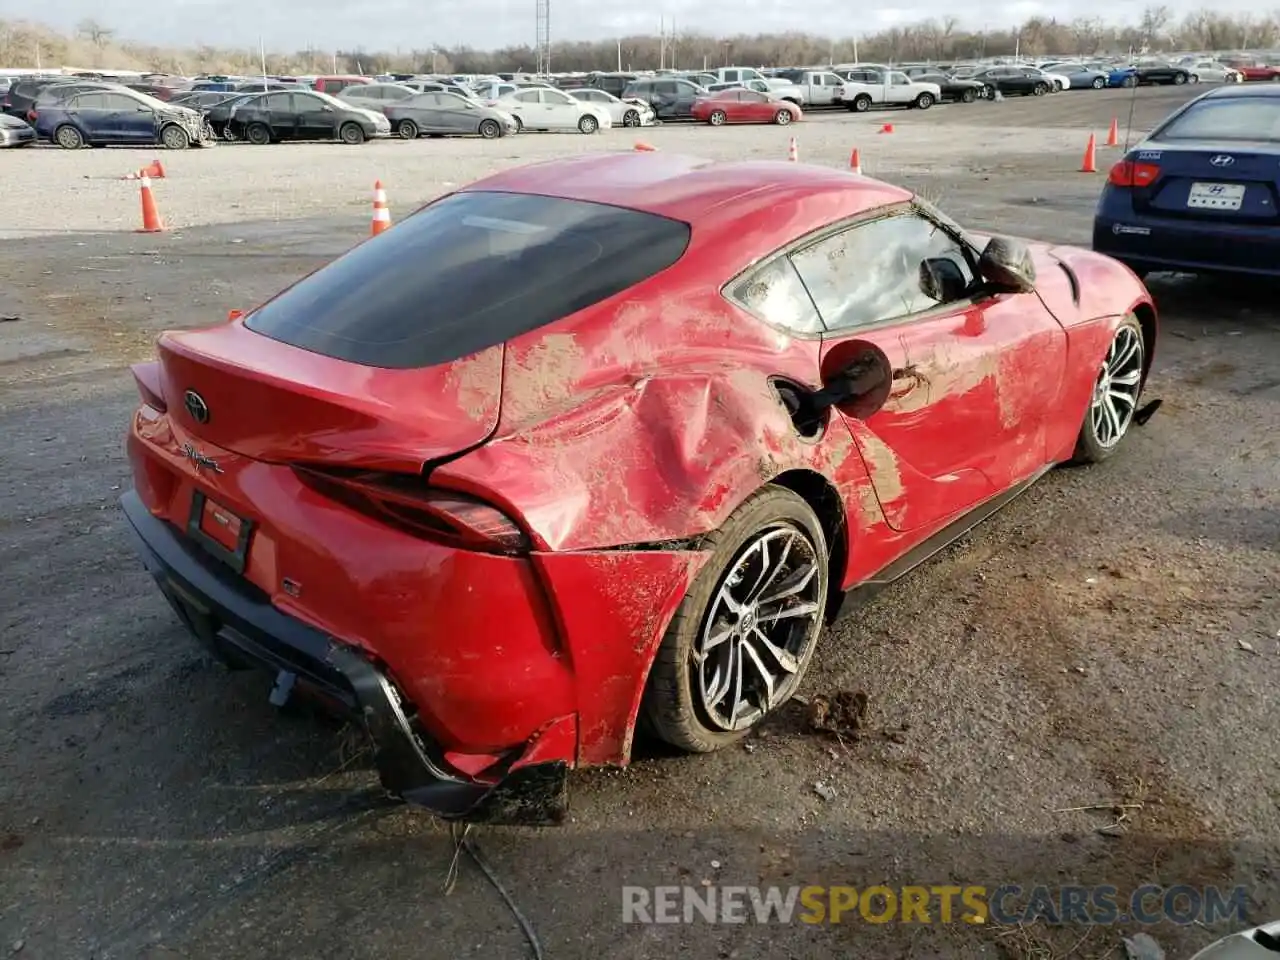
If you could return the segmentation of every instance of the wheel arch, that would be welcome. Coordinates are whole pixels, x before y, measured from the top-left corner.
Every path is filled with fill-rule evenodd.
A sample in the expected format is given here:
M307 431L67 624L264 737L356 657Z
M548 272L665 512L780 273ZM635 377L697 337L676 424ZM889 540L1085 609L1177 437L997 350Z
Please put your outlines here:
M844 502L839 492L829 479L813 469L798 468L786 471L773 478L770 483L790 490L802 498L816 514L827 542L829 575L828 586L827 621L832 621L839 609L845 571L851 546Z
M1156 313L1153 304L1147 301L1141 301L1132 307L1132 312L1138 320L1141 330L1143 343L1144 359L1143 379L1145 383L1149 377L1153 362L1158 334L1158 327Z

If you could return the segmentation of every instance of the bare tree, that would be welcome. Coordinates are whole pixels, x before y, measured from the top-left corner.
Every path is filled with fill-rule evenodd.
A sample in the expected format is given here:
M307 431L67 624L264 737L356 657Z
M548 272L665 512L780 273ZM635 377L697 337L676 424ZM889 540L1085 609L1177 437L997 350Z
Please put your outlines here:
M1150 48L1157 46L1164 33L1173 20L1172 10L1167 6L1160 4L1145 8L1141 17L1140 26L1143 47Z
M99 50L103 49L115 34L114 30L106 27L90 17L80 21L77 27L77 34L93 43Z

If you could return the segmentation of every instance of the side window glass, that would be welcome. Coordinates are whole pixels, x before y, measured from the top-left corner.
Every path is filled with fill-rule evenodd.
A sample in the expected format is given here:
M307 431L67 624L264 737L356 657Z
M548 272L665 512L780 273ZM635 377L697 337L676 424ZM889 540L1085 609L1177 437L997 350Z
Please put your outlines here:
M789 258L782 255L737 281L728 291L730 298L762 320L772 325L803 334L818 334L825 330L814 303Z
M792 259L827 328L834 331L861 327L931 309L954 297L929 295L945 289L953 293L970 285L973 279L972 269L959 243L940 227L914 213L898 214L852 227L792 254ZM955 269L934 264L931 283L925 283L925 261L947 259ZM943 274L950 274L949 284Z

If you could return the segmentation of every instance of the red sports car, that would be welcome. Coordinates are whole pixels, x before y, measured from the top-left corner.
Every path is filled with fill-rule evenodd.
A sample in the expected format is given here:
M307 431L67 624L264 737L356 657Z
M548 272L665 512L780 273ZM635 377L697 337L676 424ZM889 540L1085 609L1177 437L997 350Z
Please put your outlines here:
M692 103L691 114L694 119L706 121L712 125L723 125L727 123L770 123L785 125L801 119L803 115L799 107L789 102L767 94L743 88L729 88L705 97L699 97Z
M672 744L695 753L731 745L795 693L821 635L848 592L894 580L1064 461L1103 461L1159 401L1139 407L1156 337L1156 314L1145 286L1122 264L1085 250L973 237L905 189L842 171L786 162L715 163L659 152L564 159L503 172L438 199L242 316L210 328L162 335L158 361L133 368L142 400L127 435L136 488L121 500L147 565L184 623L229 665L264 665L276 674L272 703L305 692L364 722L385 788L448 819L555 823L563 814L570 767L628 762L638 720Z

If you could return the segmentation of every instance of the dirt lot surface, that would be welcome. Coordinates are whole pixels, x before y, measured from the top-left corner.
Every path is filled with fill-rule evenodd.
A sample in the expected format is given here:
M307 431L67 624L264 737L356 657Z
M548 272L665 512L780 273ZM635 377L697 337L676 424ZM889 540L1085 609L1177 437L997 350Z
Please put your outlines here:
M979 530L837 625L821 646L804 694L863 690L869 703L863 735L838 742L808 734L796 704L742 748L691 759L649 751L627 770L584 772L573 778L573 821L559 830L477 830L478 846L550 957L1122 957L1124 925L1097 929L945 925L628 925L620 922L623 884L1068 884L1248 886L1250 922L1280 917L1280 784L1273 753L1280 736L1280 558L1280 316L1273 293L1176 277L1152 280L1164 326L1151 393L1166 404L1114 460L1099 468L1057 471ZM450 180L565 149L628 147L632 137L529 137L502 143L376 144L363 151L340 147L224 148L170 158L161 201L196 225L158 236L88 232L127 223L104 212L115 200L133 216L134 186L78 179L151 159L128 151L32 151L6 160L7 225L27 238L0 243L0 551L0 955L43 958L528 957L519 924L485 876L463 856L452 894L443 892L455 847L440 824L404 808L369 808L370 770L353 737L313 718L274 711L261 676L224 673L200 657L136 560L115 501L129 480L121 439L135 396L124 364L147 356L158 329L216 322L228 308L250 305L349 246L368 228L364 196L374 175L388 179L394 205L426 199ZM818 116L796 129L804 160L843 164L856 144L873 172L929 192L958 216L986 229L1085 244L1100 177L1075 174L1084 139L1129 109L1127 93L1083 93L906 115ZM785 155L785 131L662 129L641 133L662 148ZM1148 931L1176 958L1232 929L1163 924ZM1141 91L1134 126L1154 124L1184 91ZM294 179L309 185L277 222L266 222L270 192ZM43 201L27 198L23 178L42 183ZM378 168L383 156L401 158L394 177Z

